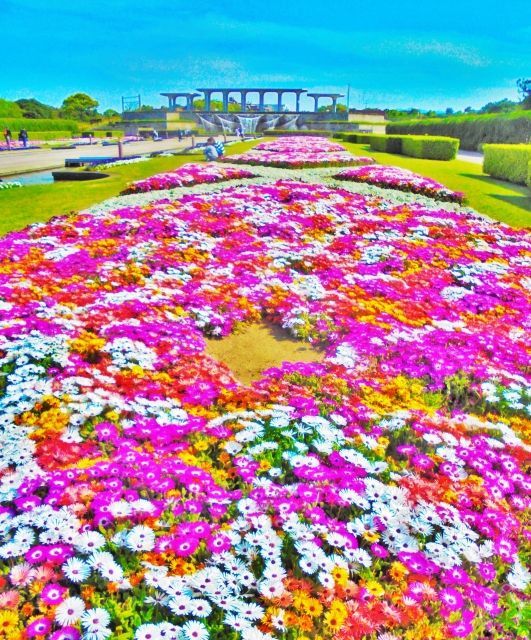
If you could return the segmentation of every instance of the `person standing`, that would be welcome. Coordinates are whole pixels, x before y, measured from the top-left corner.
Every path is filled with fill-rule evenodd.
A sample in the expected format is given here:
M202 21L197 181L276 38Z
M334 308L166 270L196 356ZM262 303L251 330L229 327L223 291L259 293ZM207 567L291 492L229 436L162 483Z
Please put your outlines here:
M7 149L9 151L11 150L11 146L12 134L10 129L9 126L6 126L3 132L4 137L6 141Z
M179 129L178 128L177 133L179 141L182 141L183 136L182 131L183 130Z
M25 128L23 127L20 132L19 135L19 141L22 141L24 149L25 148L27 148L28 134Z

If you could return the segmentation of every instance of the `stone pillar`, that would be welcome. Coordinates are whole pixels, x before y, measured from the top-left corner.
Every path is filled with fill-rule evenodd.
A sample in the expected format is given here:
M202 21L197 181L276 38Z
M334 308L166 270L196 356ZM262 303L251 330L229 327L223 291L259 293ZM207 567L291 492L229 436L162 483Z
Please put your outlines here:
M277 91L278 99L277 110L278 112L282 112L282 100L283 92L281 91Z
M265 91L259 91L259 112L264 112L265 107L264 106Z
M223 112L226 113L228 112L228 106L229 92L227 91L222 91L223 101Z
M205 105L204 109L207 113L211 111L211 91L204 91L205 101Z
M246 111L246 102L247 92L243 91L241 91L241 111L244 112Z
M296 106L295 111L298 112L300 111L300 92L296 92Z
M314 98L314 112L317 112L318 110L318 101L319 99L316 95Z
M186 96L187 104L187 111L190 111L190 113L193 109L193 98L191 94L189 94Z
M337 109L337 98L332 98L332 112L335 113Z

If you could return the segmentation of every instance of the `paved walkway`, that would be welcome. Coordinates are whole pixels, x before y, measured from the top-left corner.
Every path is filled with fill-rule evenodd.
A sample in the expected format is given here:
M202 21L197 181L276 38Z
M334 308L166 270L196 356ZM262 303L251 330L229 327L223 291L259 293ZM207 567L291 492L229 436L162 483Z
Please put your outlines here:
M483 154L478 152L460 150L457 155L457 159L468 162L481 165L483 164Z
M82 156L107 157L118 157L118 145L105 146L99 145L81 146L74 149L62 150L40 149L30 150L4 151L0 152L0 177L8 176L26 172L64 167L64 159L75 158ZM142 142L134 142L123 145L123 155L135 155L146 154L156 151L164 151L177 150L191 146L191 138L189 137L180 141L176 138L157 142L150 141ZM195 141L199 140L195 136Z

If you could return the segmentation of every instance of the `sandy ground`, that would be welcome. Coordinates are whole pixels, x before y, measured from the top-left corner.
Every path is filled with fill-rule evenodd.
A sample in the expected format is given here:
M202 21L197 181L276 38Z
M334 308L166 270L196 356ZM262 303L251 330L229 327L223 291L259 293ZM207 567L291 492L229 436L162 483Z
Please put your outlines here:
M294 338L285 330L279 326L263 321L254 324L237 333L233 334L221 339L207 339L207 352L212 356L229 367L239 381L246 385L253 381L261 379L263 370L273 367L278 367L284 362L318 362L322 360L325 352Z
M6 151L0 152L0 177L12 175L19 173L63 167L65 159L77 158L86 156L97 157L118 157L118 145L105 146L99 145L82 146L69 150L57 150L45 149ZM191 137L179 141L177 138L158 141L134 142L123 145L124 156L146 154L156 151L165 151L178 150L191 146ZM196 142L199 137L194 137Z

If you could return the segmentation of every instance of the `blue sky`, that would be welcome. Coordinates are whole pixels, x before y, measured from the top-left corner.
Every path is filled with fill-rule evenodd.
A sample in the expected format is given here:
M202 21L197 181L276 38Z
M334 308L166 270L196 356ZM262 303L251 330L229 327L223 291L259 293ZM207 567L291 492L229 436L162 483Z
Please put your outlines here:
M504 98L517 99L516 78L531 77L531 1L513 0L509 5L485 0L448 0L439 3L405 0L384 0L380 2L295 0L268 2L252 0L187 1L175 0L0 0L3 27L0 43L0 98L33 97L58 107L66 95L79 91L87 92L101 102L102 109L120 107L122 95L141 94L143 102L157 107L166 102L159 91L189 91L201 86L261 86L302 88L345 93L350 83L350 107L418 107L424 109L479 107L488 102ZM309 108L314 102L302 99L302 108Z

